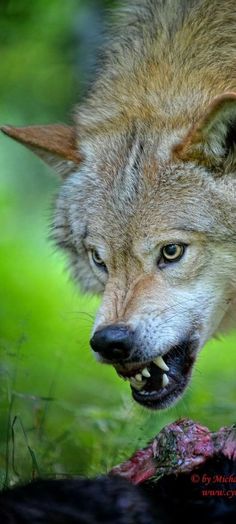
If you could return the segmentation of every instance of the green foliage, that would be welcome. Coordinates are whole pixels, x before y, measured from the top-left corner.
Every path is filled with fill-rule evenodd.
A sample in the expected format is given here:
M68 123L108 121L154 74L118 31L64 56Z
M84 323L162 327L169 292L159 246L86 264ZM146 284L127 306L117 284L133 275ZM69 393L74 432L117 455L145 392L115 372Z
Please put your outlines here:
M18 124L27 123L29 118L44 123L45 119L49 120L53 114L57 114L57 118L63 118L65 109L75 88L73 74L71 44L71 30L73 14L80 4L79 0L70 0L66 3L62 0L52 0L44 2L37 0L33 2L9 0L0 7L1 61L1 76L3 80L0 84L1 103L10 108L15 105L16 112L20 112L21 119Z
M192 416L213 429L235 422L236 389L235 384L236 355L234 337L212 342L201 353L192 383L185 397L176 407L161 413L146 412L134 404L130 397L129 386L118 378L113 369L96 363L90 354L88 341L93 319L99 300L79 293L68 279L64 257L54 252L52 244L47 240L51 203L57 191L58 183L45 167L27 151L5 137L1 137L0 182L1 233L0 238L0 396L0 480L2 485L39 475L94 474L104 472L125 458L160 430L163 425L181 416ZM33 2L10 0L1 3L0 29L1 33L1 57L0 110L2 123L23 124L65 120L78 92L72 49L73 45L72 32L73 20L87 4L79 0L43 2L39 0Z

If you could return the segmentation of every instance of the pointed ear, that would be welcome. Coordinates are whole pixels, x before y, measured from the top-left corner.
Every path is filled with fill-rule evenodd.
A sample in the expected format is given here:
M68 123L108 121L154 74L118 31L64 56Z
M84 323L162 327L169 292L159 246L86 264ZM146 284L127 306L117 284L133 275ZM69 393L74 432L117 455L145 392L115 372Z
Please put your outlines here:
M37 126L22 127L4 126L0 127L1 131L10 137L26 146L41 158L50 166L54 168L62 177L64 177L77 170L80 163L81 159L76 142L76 132L74 127L64 125L56 124L55 125Z
M236 166L236 93L225 93L215 98L209 106L206 112L198 122L192 127L184 140L180 144L175 147L174 154L183 160L196 160L200 163L208 166L212 168L221 169L227 171Z

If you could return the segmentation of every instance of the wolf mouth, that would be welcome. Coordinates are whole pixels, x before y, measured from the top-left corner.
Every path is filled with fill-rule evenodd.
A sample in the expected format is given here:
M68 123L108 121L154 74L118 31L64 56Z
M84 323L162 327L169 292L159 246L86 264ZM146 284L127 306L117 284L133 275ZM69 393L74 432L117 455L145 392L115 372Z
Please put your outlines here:
M171 348L165 355L156 357L152 361L139 363L138 362L130 363L128 368L115 365L116 371L121 377L130 381L133 398L140 404L148 408L157 410L166 408L175 402L185 389L191 377L193 367L196 357L197 348L195 343L186 340Z

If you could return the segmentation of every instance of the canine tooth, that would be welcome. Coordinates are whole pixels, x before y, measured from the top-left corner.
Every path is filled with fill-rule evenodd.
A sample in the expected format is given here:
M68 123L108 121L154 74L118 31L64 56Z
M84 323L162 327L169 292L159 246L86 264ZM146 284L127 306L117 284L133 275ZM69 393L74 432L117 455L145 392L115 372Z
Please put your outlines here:
M151 376L151 375L147 368L144 368L142 371L142 375L147 378L150 378Z
M164 373L162 379L162 387L164 387L168 385L169 383L169 379L167 375L167 374Z
M156 357L153 361L154 364L164 371L169 371L169 367L166 364L161 356L157 356L159 357Z
M139 382L142 382L142 375L143 374L139 373L135 375L135 379Z

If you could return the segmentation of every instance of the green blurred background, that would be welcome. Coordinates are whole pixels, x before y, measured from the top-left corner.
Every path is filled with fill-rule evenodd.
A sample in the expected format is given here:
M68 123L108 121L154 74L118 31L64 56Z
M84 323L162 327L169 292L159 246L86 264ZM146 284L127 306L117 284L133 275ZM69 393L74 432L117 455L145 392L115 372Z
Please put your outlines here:
M183 416L193 417L213 429L235 422L236 382L235 376L236 362L235 339L234 335L209 343L200 355L192 383L183 399L176 407L161 413L148 412L135 405L131 399L128 385L120 380L112 369L96 363L90 353L88 340L99 298L81 295L69 279L64 256L57 252L48 238L51 209L59 184L56 176L28 151L1 135L0 150L0 345L1 402L0 407L0 480L2 485L31 478L38 474L45 475L95 474L105 472L155 435L166 423ZM0 122L21 125L69 121L73 106L85 94L106 17L106 8L112 8L115 3L99 0L33 0L0 0Z

